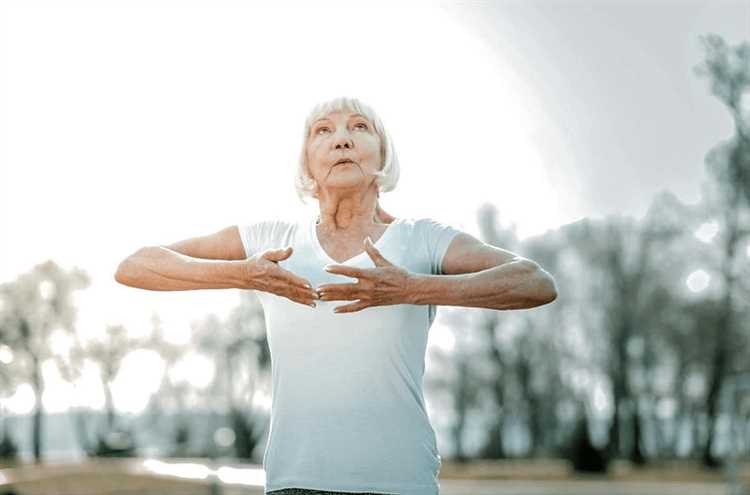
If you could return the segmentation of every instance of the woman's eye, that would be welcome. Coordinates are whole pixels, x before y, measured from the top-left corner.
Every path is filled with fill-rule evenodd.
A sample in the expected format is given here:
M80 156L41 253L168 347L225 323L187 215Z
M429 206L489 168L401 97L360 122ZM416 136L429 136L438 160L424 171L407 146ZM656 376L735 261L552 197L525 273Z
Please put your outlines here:
M368 128L368 126L366 124L362 123L358 123L354 126L356 127L357 126L362 126L366 131Z
M324 126L319 128L316 131L316 133L320 134L322 130L329 130L329 128Z

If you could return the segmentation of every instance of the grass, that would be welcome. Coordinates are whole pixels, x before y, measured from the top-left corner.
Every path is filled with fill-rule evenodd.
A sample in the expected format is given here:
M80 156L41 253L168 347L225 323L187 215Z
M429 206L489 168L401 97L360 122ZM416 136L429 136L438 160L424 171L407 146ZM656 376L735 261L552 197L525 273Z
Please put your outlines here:
M143 459L98 459L76 464L25 464L13 467L0 468L0 495L11 486L24 495L70 495L144 495L157 494L204 495L210 492L210 479L185 479L146 472L141 468ZM524 459L489 461L473 461L462 465L447 459L441 465L440 480L499 480L553 482L558 481L562 483L594 481L603 482L648 482L675 483L725 483L726 479L725 470L710 470L691 460L675 460L654 462L644 467L635 467L624 461L615 461L607 475L584 475L573 472L566 461L558 459ZM223 484L221 493L225 495L263 493L263 488L244 485ZM750 487L750 460L745 460L739 467L738 471L744 484ZM207 459L163 459L167 463L189 462L202 464L207 463ZM232 467L260 468L257 464L232 464Z
M447 479L524 480L571 480L582 479L624 481L702 482L726 482L726 471L722 469L715 470L703 467L697 460L674 460L654 461L642 467L636 466L626 461L617 460L611 463L609 472L603 475L576 473L567 461L560 459L507 459L503 460L482 460L472 461L464 465L448 460L443 461L439 477ZM750 483L750 460L744 460L738 467L738 473L745 483Z

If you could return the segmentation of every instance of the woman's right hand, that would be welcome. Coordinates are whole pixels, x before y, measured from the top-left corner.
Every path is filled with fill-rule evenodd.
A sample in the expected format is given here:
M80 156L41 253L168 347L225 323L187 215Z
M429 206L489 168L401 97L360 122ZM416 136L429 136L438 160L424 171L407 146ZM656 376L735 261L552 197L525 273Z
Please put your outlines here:
M315 307L315 302L319 297L316 291L307 280L294 274L278 265L278 262L286 259L292 254L293 248L289 247L283 249L268 249L247 259L247 270L248 276L252 281L252 285L254 289L275 294L299 303Z

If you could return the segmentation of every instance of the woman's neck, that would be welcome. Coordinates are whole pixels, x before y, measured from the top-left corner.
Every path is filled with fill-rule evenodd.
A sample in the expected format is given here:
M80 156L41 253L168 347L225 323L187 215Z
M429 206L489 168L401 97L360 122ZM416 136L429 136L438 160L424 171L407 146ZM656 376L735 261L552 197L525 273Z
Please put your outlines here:
M383 211L379 208L377 192L373 195L370 191L363 197L344 197L340 198L324 197L319 200L320 210L317 223L325 229L355 231L364 231L372 225L385 223L379 212Z
M318 224L327 229L336 230L356 230L365 229L374 224L379 224L388 223L382 221L376 213L375 208L370 209L354 211L342 209L334 211L327 211L321 210L318 216Z

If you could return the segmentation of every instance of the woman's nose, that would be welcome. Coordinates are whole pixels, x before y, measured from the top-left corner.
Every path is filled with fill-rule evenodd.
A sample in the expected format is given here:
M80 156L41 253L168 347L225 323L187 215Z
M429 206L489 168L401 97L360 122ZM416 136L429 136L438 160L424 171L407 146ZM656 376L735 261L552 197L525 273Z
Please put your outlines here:
M338 133L334 141L336 150L342 148L349 149L353 148L353 141L347 131L343 133Z

